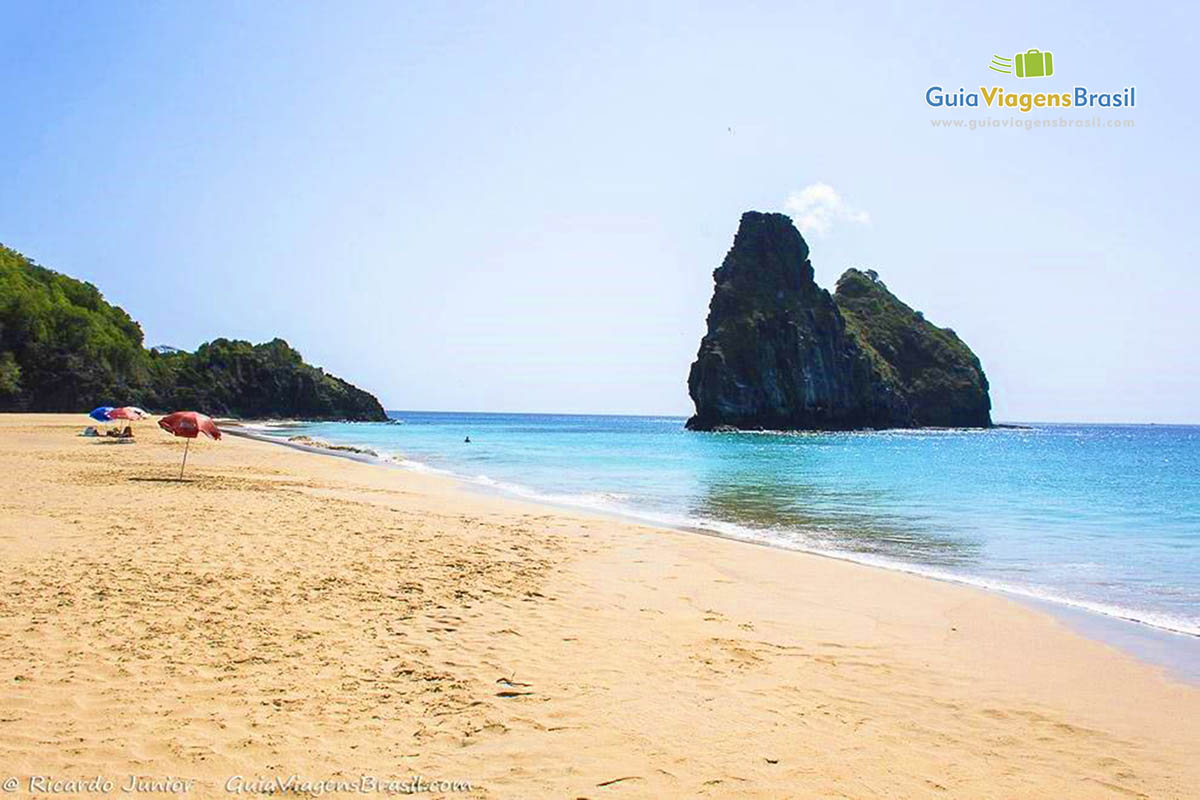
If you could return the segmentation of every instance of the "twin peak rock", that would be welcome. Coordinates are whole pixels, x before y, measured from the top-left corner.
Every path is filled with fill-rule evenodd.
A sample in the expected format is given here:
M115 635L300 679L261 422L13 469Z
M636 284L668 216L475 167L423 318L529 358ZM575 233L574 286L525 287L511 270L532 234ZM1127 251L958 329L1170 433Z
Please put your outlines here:
M839 278L834 295L816 285L807 244L786 215L748 212L743 215L732 247L714 274L715 286L704 336L687 382L697 412L686 424L692 430L840 430L925 427L991 427L989 387L978 358L952 330L935 326L892 294L874 272L849 269Z

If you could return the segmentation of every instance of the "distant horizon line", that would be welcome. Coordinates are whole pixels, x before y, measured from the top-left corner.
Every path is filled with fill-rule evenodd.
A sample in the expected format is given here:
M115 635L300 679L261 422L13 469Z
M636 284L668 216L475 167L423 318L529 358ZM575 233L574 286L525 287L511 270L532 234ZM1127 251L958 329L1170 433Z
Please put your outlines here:
M448 414L506 416L598 417L651 419L649 418L666 418L686 421L692 415L669 413L615 413L569 412L513 411L494 411L384 408L385 413ZM993 426L1014 425L1087 425L1166 427L1200 427L1200 422L1156 422L1053 420L998 420L993 422ZM899 428L879 430L925 430L939 429L932 427L922 428ZM831 432L855 432L853 431L827 431ZM940 428L944 430L952 430L955 428Z

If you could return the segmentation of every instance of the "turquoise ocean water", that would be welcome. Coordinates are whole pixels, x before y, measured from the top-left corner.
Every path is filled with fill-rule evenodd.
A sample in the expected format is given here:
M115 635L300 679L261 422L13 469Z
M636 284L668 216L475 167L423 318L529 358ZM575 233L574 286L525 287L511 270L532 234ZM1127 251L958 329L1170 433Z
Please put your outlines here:
M389 411L394 423L315 423L266 428L271 436L307 435L333 442L366 446L403 468L441 472L526 498L617 513L668 526L695 529L965 582L1200 637L1200 426L1030 424L1029 428L982 431L899 431L823 434L704 434L684 431L682 418L609 416L447 413Z

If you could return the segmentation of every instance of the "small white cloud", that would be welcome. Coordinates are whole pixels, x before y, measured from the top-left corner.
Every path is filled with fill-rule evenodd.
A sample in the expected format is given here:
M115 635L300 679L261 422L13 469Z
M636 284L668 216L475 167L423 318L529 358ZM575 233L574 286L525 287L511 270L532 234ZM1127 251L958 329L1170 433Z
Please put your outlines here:
M784 209L791 215L797 226L803 234L827 236L835 222L847 222L863 224L870 224L870 217L867 212L851 207L832 186L824 183L815 183L807 186L798 192L790 193L784 204Z

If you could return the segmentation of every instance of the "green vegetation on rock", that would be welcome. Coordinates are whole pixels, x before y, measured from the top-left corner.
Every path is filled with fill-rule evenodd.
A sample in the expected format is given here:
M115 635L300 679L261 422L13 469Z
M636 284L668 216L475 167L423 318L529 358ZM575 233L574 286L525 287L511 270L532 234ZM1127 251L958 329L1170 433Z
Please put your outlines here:
M278 338L262 344L220 338L201 345L194 353L149 351L157 386L169 402L158 401L162 406L210 409L214 413L239 417L325 419L377 421L386 419L386 415L375 397L343 380L305 363L300 353Z
M907 399L913 425L940 427L990 427L989 385L978 358L952 330L935 326L892 294L874 271L848 269L838 281L834 299L851 333L863 349L882 378Z
M0 245L0 410L82 412L98 405L139 405L152 410L194 409L211 415L321 419L382 420L387 418L376 397L303 361L301 355L280 338L263 344L218 339L200 346L196 352L145 350L141 327L122 309L105 302L97 287L39 266L15 251Z

